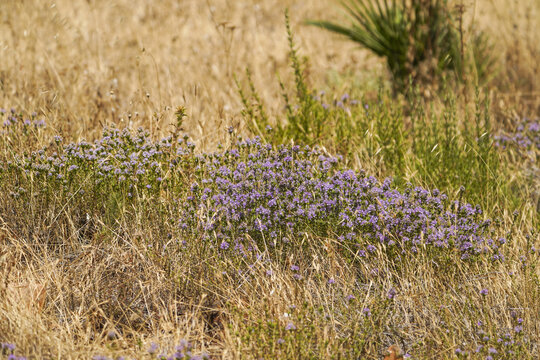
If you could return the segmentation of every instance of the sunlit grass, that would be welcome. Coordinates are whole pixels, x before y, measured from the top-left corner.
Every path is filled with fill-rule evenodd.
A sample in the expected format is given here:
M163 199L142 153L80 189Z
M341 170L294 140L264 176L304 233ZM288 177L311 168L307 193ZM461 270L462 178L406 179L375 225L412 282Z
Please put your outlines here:
M514 19L500 16L500 0L478 1L476 24L491 35L494 25L506 30L494 41L501 65L489 88L438 83L438 90L412 86L404 97L394 94L381 61L316 28L300 26L308 18L340 19L339 5L320 1L271 0L258 4L224 1L164 1L150 6L146 1L7 1L0 6L0 94L0 359L183 359L382 359L391 345L407 358L535 359L540 351L540 279L538 129L537 63L530 29L536 29L533 0L513 4ZM291 18L284 24L283 11L288 6ZM467 9L464 20L470 25L472 8Z

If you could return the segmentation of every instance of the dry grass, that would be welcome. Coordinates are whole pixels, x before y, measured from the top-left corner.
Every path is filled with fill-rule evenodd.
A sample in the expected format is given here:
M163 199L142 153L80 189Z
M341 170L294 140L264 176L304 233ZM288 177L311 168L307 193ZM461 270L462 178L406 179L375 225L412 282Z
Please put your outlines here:
M336 6L320 1L266 1L259 4L234 1L160 1L158 6L144 1L67 1L3 1L0 43L0 80L3 88L0 103L29 111L40 111L57 131L76 137L90 137L105 124L140 126L166 131L176 106L184 105L188 108L190 133L203 144L214 143L224 125L237 124L240 107L233 75L242 75L247 66L256 74L256 85L263 90L262 97L275 109L280 103L276 72L288 77L286 37L282 11L289 6L303 53L310 54L314 79L321 82L330 71L340 72L365 70L367 54L353 50L354 46L343 41L336 41L328 34L298 24L308 17L322 17L339 10Z
M375 257L352 266L338 256L327 256L333 253L331 242L315 238L309 239L311 250L290 255L288 264L299 264L302 280L293 279L293 271L277 262L255 261L251 271L239 276L236 269L246 267L197 250L197 243L191 243L187 249L172 247L165 253L156 257L153 251L137 240L136 231L99 240L72 250L72 255L59 257L57 253L19 239L10 238L6 231L2 232L4 246L0 258L3 284L0 290L4 300L0 303L2 339L16 340L19 348L32 358L88 358L96 354L144 357L152 341L170 350L184 338L196 343L196 349L210 354L212 358L235 359L256 359L269 353L280 354L276 347L277 336L265 327L266 321L275 321L283 328L291 321L300 329L306 329L294 343L289 337L281 353L286 358L301 358L302 344L313 347L318 342L327 341L327 346L314 351L322 359L342 352L339 338L349 333L368 342L363 358L380 359L388 346L396 343L419 358L450 358L463 341L475 343L478 319L488 324L487 331L498 330L497 337L513 329L517 320L510 315L513 311L524 320L526 334L540 334L539 301L537 284L531 281L531 271L540 276L538 268L522 267L519 259L527 245L523 233L516 234L507 263L495 267L488 260L466 265L454 260L446 264L420 255L391 262L381 250ZM22 283L31 284L28 288L37 296L29 296L10 290ZM398 293L394 300L386 300L387 291L394 287ZM479 294L484 287L490 290L486 297ZM371 316L364 316L364 308L370 308ZM354 295L355 299L347 300L347 295ZM336 279L334 284L328 283L328 279Z
M501 61L499 71L493 82L499 94L495 104L500 112L513 118L527 114L534 116L540 112L540 65L537 60L540 55L538 28L540 20L540 6L537 0L526 0L520 1L514 0L484 0L478 1L475 21L479 24L479 27L485 29L493 36L495 49Z
M357 268L333 253L331 241L312 238L313 250L289 259L287 264L300 263L308 274L302 282L294 279L289 268L278 263L256 263L253 275L242 277L233 273L241 264L223 263L211 253L203 260L186 254L201 254L201 249L185 249L179 244L169 247L166 255L154 250L168 243L162 235L170 229L160 229L148 219L134 224L119 218L120 234L108 228L89 237L88 242L76 242L84 227L66 217L61 229L53 231L40 222L38 209L27 209L26 231L14 230L6 219L14 214L0 213L0 340L14 342L30 358L87 359L96 354L144 357L151 341L172 347L185 337L216 359L249 359L264 355L254 344L270 344L273 337L259 323L274 318L286 326L291 304L297 307L294 320L316 328L301 341L306 344L328 341L326 349L343 350L338 338L358 324L383 332L373 333L358 331L368 343L367 358L380 360L388 346L396 343L419 358L451 358L462 339L471 339L475 331L473 319L490 319L492 329L513 328L512 309L524 319L525 333L540 337L540 293L532 279L540 277L540 267L522 267L519 258L527 247L526 232L534 227L535 209L525 205L509 253L510 261L494 270L487 261L445 268L421 257L393 265L381 252L376 259ZM210 149L225 137L224 127L232 124L241 129L247 128L240 120L241 105L234 82L234 74L242 75L246 66L253 71L255 84L274 119L283 107L276 75L290 79L283 11L288 6L301 54L309 55L311 82L340 92L352 86L368 92L377 88L377 78L386 74L382 62L349 42L300 23L307 18L340 19L340 10L334 2L318 0L270 0L262 1L206 0L163 1L101 0L2 0L0 7L0 107L13 107L45 118L50 134L60 133L70 139L95 138L105 126L143 126L155 135L168 132L177 106L186 106L189 116L184 126L202 149ZM465 5L476 10L475 23L494 34L496 52L502 55L500 72L493 83L494 108L500 119L540 113L539 5L537 0L478 0ZM47 247L18 234L54 234ZM399 292L389 311L386 294L393 286ZM281 354L291 357L303 351L289 346ZM371 320L361 312L365 307L378 314ZM522 354L532 359L540 350L537 341L533 352ZM487 297L478 295L482 288L490 288ZM352 293L356 298L349 303L343 299ZM332 356L320 349L319 359ZM38 144L14 144L21 148ZM327 283L330 278L337 279L333 286ZM511 223L508 213L502 223ZM382 275L373 275L376 267Z
M105 124L128 124L149 126L154 129L165 129L173 117L174 107L186 105L190 114L189 130L203 144L220 135L215 131L225 124L237 123L240 106L233 79L233 74L242 74L247 65L253 70L257 87L262 89L262 97L275 111L281 104L275 73L287 76L287 48L283 22L283 8L290 7L293 25L303 53L310 56L312 79L320 85L337 74L353 73L359 84L374 83L374 74L385 74L381 62L346 41L319 30L299 25L306 18L341 18L341 11L335 2L314 0L300 2L289 0L272 0L259 3L231 1L161 1L156 5L143 1L21 1L5 0L1 6L0 41L0 81L1 87L0 104L43 114L54 129L77 138L94 136ZM464 4L471 10L476 9L474 23L491 31L497 40L495 46L503 61L501 73L497 80L506 107L517 104L538 107L538 86L540 74L538 68L537 3L533 1L511 1L512 17L507 16L507 1L483 0Z

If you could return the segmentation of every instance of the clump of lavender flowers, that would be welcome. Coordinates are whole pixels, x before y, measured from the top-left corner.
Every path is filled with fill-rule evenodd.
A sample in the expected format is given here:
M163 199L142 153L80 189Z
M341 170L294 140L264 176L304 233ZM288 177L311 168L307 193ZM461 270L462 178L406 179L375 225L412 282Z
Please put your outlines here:
M264 249L263 240L273 245L307 233L322 236L334 236L343 242L354 245L361 251L373 252L376 244L383 244L389 250L418 252L424 246L441 250L458 251L463 259L488 252L495 259L503 259L498 250L502 242L493 240L490 220L483 220L481 208L457 201L451 201L437 190L429 191L419 187L410 187L403 192L395 190L390 179L380 181L363 173L340 167L339 158L327 156L316 148L293 146L271 147L256 139L240 141L233 148L222 153L197 156L196 180L191 186L191 192L184 202L179 224L186 234L218 239L223 251L227 251L229 243L235 244L230 249L244 251L242 243L248 236Z
M88 191L93 198L99 193L110 197L111 191L117 191L124 197L132 197L135 192L160 195L160 188L166 183L180 199L179 226L186 236L216 241L215 247L223 251L244 251L245 240L252 239L247 248L273 246L309 234L316 236L331 236L357 249L361 255L372 253L381 243L389 253L398 254L405 251L417 252L425 246L430 249L459 252L464 259L481 254L489 254L495 259L503 259L498 249L506 241L493 239L493 231L489 220L484 220L481 209L459 201L452 201L443 193L410 186L401 192L393 187L391 179L380 180L343 167L339 157L328 156L319 149L295 145L274 147L262 143L259 138L240 141L224 152L194 155L194 146L186 137L171 136L154 143L143 129L134 134L127 130L105 130L101 138L93 143L81 142L63 145L61 137L56 137L50 146L23 158L14 165L29 181L43 181L45 189L51 188L60 189L73 196Z
M15 355L15 351L16 347L14 344L10 343L1 343L0 346L0 356L5 355L7 355L7 359L10 360L26 360L26 357L22 356L19 356Z
M28 177L46 183L48 187L61 188L69 192L77 188L79 193L84 192L83 185L95 191L103 187L106 191L115 190L121 190L130 198L137 192L157 191L164 180L165 174L176 166L182 157L191 155L194 145L187 141L187 136L175 139L171 136L156 142L151 141L148 133L141 128L134 134L127 130L105 129L102 138L91 143L84 141L64 145L62 137L56 136L50 146L44 148L25 157L16 163L16 167Z
M346 113L350 114L351 108L359 106L361 103L356 99L352 99L348 93L344 93L339 99L330 100L326 99L326 91L321 91L317 94L312 96L313 100L321 103L323 108L326 110L333 108L338 108L345 111ZM367 111L367 105L365 105Z
M495 145L502 148L506 148L512 146L524 150L540 150L540 119L534 119L524 118L517 127L514 133L498 135L494 137L495 141Z
M11 131L16 131L18 130L27 131L31 128L37 129L45 127L46 123L43 119L37 119L37 113L32 113L29 117L25 117L22 113L17 111L15 108L11 108L9 111L5 109L0 109L0 121L1 127L0 134L5 134Z
M504 329L506 328L498 329L494 332L483 324L482 320L477 322L470 350L470 352L479 355L484 355L488 357L498 355L514 359L520 352L528 349L532 350L533 345L528 337L523 334L523 319L518 317L516 313L512 310L511 314L514 328Z

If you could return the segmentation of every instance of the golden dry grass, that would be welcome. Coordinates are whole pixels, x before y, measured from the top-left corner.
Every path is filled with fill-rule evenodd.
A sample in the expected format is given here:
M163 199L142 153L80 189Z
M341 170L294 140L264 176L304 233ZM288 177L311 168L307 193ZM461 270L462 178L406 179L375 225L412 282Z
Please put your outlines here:
M166 131L176 106L186 105L189 115L188 130L201 144L214 143L224 125L238 124L241 107L232 75L237 74L242 81L244 68L250 67L255 75L255 83L263 99L276 113L282 104L276 79L277 72L286 80L289 75L283 13L286 7L290 7L292 23L301 52L310 58L310 74L315 84L336 86L336 76L353 73L356 84L373 88L376 77L386 74L382 62L344 39L302 24L306 18L344 19L337 2L316 0L299 1L287 0L248 1L214 0L160 1L156 3L145 1L74 1L4 0L1 5L0 40L0 104L5 107L17 107L28 112L37 111L45 117L54 130L76 138L93 136L105 125L125 126L129 124ZM483 0L464 2L468 10L467 19L493 34L497 54L501 55L502 69L496 83L505 99L504 108L523 102L530 106L537 105L539 76L538 59L538 3L533 0L516 1Z
M0 78L3 90L0 96L0 104L43 113L56 130L76 137L92 135L104 125L143 125L149 129L164 128L172 120L175 106L184 105L188 108L190 133L203 143L217 137L224 125L237 124L240 107L233 76L238 73L241 79L245 68L249 66L256 75L255 79L265 101L275 108L280 102L276 73L288 76L287 47L283 16L284 7L289 7L302 52L311 56L314 78L320 80L331 70L341 73L347 69L365 68L366 53L352 50L355 46L344 41L335 41L328 33L298 25L307 17L322 17L338 11L338 7L322 1L266 1L262 2L218 1L161 1L156 4L146 1L67 1L3 1L0 37Z
M262 99L270 107L272 117L278 117L282 105L276 73L286 81L290 76L283 10L288 6L300 53L309 56L311 80L320 87L375 89L378 77L386 75L383 62L349 42L301 23L307 18L341 19L336 2L319 0L269 0L261 1L211 0L148 1L140 0L1 0L0 5L0 107L15 107L27 113L35 111L46 120L50 132L76 139L92 139L106 126L144 126L156 135L167 132L177 106L186 106L189 115L185 127L202 149L211 148L224 137L226 124L246 129L240 118L241 105L234 81L234 73L242 80L245 67L251 68ZM311 280L299 288L285 269L275 269L271 281L262 273L240 286L228 275L223 275L210 260L205 271L197 259L187 260L171 255L175 271L193 280L200 272L209 283L192 284L179 293L166 274L168 265L142 255L147 249L140 235L151 237L160 233L149 224L121 224L127 233L109 235L107 247L98 242L77 245L65 252L70 256L60 262L56 253L35 246L31 239L20 239L0 218L0 329L12 338L24 340L19 346L36 358L89 358L96 353L137 355L144 352L151 340L173 343L184 337L204 344L204 350L224 359L249 358L251 349L239 349L235 332L256 321L259 313L284 314L290 304L333 304L335 295L325 287L326 283ZM440 318L451 320L467 303L486 310L496 323L510 325L512 321L500 308L508 309L524 303L540 306L526 274L516 262L511 265L515 275L506 274L492 282L492 271L479 265L470 278L470 269L458 268L444 280L454 276L461 281L459 291L446 292L447 298L432 297L446 288L435 265L420 260L399 274L366 285L368 292L356 305L360 308L374 305L398 276L405 292L399 295L402 308L395 319L387 319L386 327L394 330L387 338L403 338L404 345L422 347L411 342L422 337L450 345L473 331L469 322L447 334ZM516 114L522 116L540 109L539 35L540 5L537 0L481 0L465 2L468 9L475 9L474 22L493 35L495 49L501 58L501 71L494 81L495 110L503 119ZM328 254L332 246L320 244L320 261L309 264L320 277L341 279L342 294L354 289L355 270ZM539 334L539 315L519 309L528 314L524 320L532 333ZM332 341L340 326L321 325L316 333ZM519 229L531 228L535 209L526 206ZM107 331L117 329L115 321L125 327L117 340L106 342ZM480 288L490 285L490 294L485 305L476 295ZM514 253L519 255L525 243L524 233L517 234ZM61 240L76 238L79 229L74 225ZM372 350L372 358L380 358L388 343ZM243 312L234 315L224 299L234 302ZM432 356L452 357L453 347ZM380 258L380 267L388 266L387 259ZM433 348L441 348L442 344L424 343ZM360 270L369 279L371 269ZM346 323L347 319L338 318L334 324ZM209 332L209 323L220 324ZM136 349L139 334L143 347ZM323 325L323 317L312 320Z
M509 315L513 311L523 319L527 334L539 334L538 294L529 272L540 273L538 268L522 267L518 257L525 247L524 233L518 232L509 252L513 257L505 264L496 268L488 260L465 266L458 261L448 267L421 255L394 263L379 249L375 258L355 266L328 255L329 247L315 238L308 239L312 252L309 256L291 255L290 261L308 272L303 280L296 280L291 276L294 272L273 263L255 261L251 274L237 275L235 269L237 265L211 257L196 258L185 254L200 254L193 242L184 253L173 246L163 258L173 268L171 273L158 258L149 256L148 248L137 240L137 228L123 234L72 249L73 255L58 259L58 254L17 239L4 239L15 245L3 248L0 255L1 275L4 283L0 285L2 323L0 327L6 339L17 339L17 347L32 358L87 359L97 354L143 358L151 343L155 342L170 349L182 339L188 339L215 359L255 359L263 356L261 344L272 345L277 339L262 329L239 341L251 329L257 329L268 320L276 321L284 328L292 319L297 326L308 329L313 325L312 336L328 341L326 353L322 348L319 357L332 356L330 349L339 350L339 336L360 324L375 331L362 335L373 344L367 348L368 359L381 359L389 345L397 343L420 358L450 358L463 340L474 341L477 320L488 321L489 330L512 331L516 320ZM44 304L9 290L23 281L47 292ZM362 311L367 307L377 317L362 324ZM391 303L385 300L388 289L398 287L397 297ZM294 351L284 349L287 358L303 358ZM146 223L146 236L152 236L156 230ZM490 289L487 296L478 295L483 288ZM356 297L351 302L344 299L351 293ZM4 228L0 236L10 236ZM335 284L327 283L330 278L337 280Z

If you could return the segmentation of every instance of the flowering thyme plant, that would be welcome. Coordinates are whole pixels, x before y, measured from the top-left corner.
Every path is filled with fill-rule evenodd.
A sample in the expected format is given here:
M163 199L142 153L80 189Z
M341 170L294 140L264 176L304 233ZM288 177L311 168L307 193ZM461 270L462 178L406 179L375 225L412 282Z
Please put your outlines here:
M422 250L458 252L463 259L487 253L494 259L503 259L498 247L505 243L504 239L495 240L490 221L483 218L482 209L457 200L452 201L436 189L431 191L410 185L403 192L394 188L391 179L380 180L342 166L339 157L330 156L318 148L302 147L297 145L273 147L257 138L238 141L226 151L209 154L194 154L194 145L186 137L175 140L170 137L154 143L141 128L135 135L126 130L105 130L102 138L92 143L80 142L62 146L60 136L48 147L17 161L13 166L22 178L43 183L42 192L53 191L84 199L114 199L117 205L135 198L159 198L165 189L178 198L179 226L185 237L206 239L205 243L224 251L241 252L286 244L305 235L334 237L347 247L355 249L357 255L364 256L382 246L388 254L396 255L408 251L415 253ZM24 193L22 186L14 195Z
M459 201L450 201L445 194L412 186L401 192L392 187L391 178L383 181L342 167L338 158L325 155L320 149L293 145L274 148L256 139L237 142L233 148L224 152L197 156L196 178L183 204L179 224L186 234L216 239L222 250L227 251L232 246L243 253L245 240L250 239L249 247L275 246L306 234L335 237L345 244L354 246L360 255L375 251L375 246L382 244L389 253L400 253L408 250L416 252L425 247L459 252L464 259L488 252L495 259L503 258L498 249L506 240L494 240L489 220L483 220L481 209Z
M495 145L504 149L510 146L523 150L534 151L535 149L540 152L540 120L536 119L524 118L515 129L515 132L507 134L503 134L495 136Z

